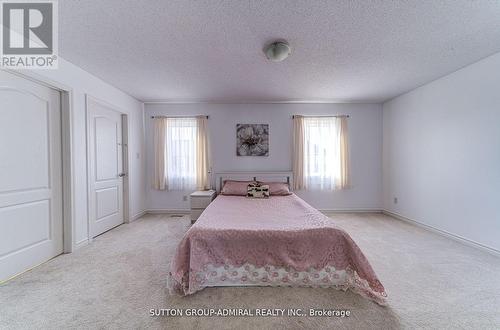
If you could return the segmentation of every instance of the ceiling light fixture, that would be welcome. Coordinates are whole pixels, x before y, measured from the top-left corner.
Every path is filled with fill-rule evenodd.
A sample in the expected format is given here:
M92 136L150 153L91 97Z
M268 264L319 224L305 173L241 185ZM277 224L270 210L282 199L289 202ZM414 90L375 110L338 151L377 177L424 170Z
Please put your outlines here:
M291 49L287 42L281 41L275 41L267 46L264 51L266 55L267 58L272 61L277 62L283 61L285 59L290 55L291 51Z

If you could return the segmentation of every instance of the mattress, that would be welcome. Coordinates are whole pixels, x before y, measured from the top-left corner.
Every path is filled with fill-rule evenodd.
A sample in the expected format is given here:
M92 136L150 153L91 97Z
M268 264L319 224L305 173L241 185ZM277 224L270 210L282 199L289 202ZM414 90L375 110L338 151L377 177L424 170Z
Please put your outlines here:
M322 214L297 196L293 194L288 196L275 196L263 199L219 195L205 210L196 222L186 233L179 244L172 261L168 281L170 292L182 295L192 294L206 287L217 286L293 286L330 287L343 290L351 290L384 306L387 297L385 290L365 256L350 236L331 219Z

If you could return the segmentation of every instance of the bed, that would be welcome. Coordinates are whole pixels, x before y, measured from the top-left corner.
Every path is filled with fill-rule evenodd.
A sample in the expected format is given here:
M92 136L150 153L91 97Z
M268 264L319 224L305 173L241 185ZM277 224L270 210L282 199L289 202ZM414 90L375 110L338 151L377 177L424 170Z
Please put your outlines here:
M179 244L171 264L168 282L170 292L182 295L192 294L207 287L222 286L301 286L333 288L355 292L382 305L386 304L386 293L368 261L351 237L331 219L327 217L292 193L286 196L274 196L264 199L257 199L240 196L219 195L205 210L196 222L186 233ZM276 176L283 176L286 183L290 183L291 174L287 172L275 172L271 173L226 173L217 175L217 191L221 188L225 178L267 181L276 180Z

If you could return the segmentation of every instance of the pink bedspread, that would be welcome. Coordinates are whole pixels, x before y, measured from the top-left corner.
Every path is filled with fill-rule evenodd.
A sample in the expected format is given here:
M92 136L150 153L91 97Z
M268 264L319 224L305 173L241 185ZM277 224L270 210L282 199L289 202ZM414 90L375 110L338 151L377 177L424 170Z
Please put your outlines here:
M383 305L386 300L386 293L368 261L356 244L344 230L336 226L333 220L327 217L293 194L289 196L274 196L268 199L253 199L237 196L218 196L208 207L196 222L187 232L180 243L171 264L171 270L168 281L171 292L183 295L191 294L208 286L215 286L225 283L232 285L275 285L332 287L345 290L349 289Z

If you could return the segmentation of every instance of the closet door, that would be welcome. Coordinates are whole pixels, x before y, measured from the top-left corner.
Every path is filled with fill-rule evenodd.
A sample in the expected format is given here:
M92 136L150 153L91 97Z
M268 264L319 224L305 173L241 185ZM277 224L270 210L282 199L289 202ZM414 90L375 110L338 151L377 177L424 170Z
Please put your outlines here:
M10 278L62 253L63 248L61 129L60 92L4 71L0 71L0 281Z
M122 118L121 114L91 98L87 98L87 102L89 130L89 206L90 228L91 236L94 237L123 223L124 222L123 201L123 181L124 177L122 159Z

